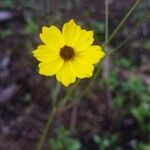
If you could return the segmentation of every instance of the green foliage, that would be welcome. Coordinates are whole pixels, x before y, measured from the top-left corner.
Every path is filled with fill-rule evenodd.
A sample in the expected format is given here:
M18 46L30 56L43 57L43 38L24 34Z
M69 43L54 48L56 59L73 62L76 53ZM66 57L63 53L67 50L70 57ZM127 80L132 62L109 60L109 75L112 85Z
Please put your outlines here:
M4 30L0 30L0 36L1 38L5 38L11 35L12 35L13 31L10 29L6 29Z
M150 150L150 144L145 144L147 143L140 142L138 145L137 143L131 147L133 148L131 149L136 150Z
M146 87L141 79L136 77L133 77L131 78L125 82L123 83L122 88L122 92L127 93L133 94L134 95L138 95L138 96L144 93L145 91L145 89Z
M138 122L141 128L141 129L148 130L146 129L150 130L149 128L150 124L149 119L150 121L150 90L147 85L145 85L142 79L138 77L132 77L127 80L121 81L116 71L112 70L114 71L111 71L108 79L107 82L112 92L115 92L115 96L113 98L113 102L116 107L120 108L124 108L126 111L126 113L131 113L133 116ZM123 60L117 61L117 65L119 66L123 66L126 69L131 68L133 67L131 62L126 59L121 59Z
M122 93L125 97L126 94L130 102L130 109L129 109L133 116L136 118L140 125L142 129L147 129L149 122L146 121L150 119L150 93L148 88L147 87L140 78L135 77L128 80L122 84L122 88L121 89Z
M142 103L135 107L132 107L131 110L132 115L136 118L139 123L141 127L141 128L146 129L148 124L145 123L145 120L148 118L150 118L150 112L149 114L150 110L150 104L149 104L145 102Z
M13 0L1 0L0 3L0 8L10 8L14 7L15 4Z
M81 145L78 139L71 137L71 136L68 130L63 127L61 127L57 130L57 134L55 138L54 136L53 140L52 138L49 143L50 143L50 149L55 150L79 150L81 147Z
M113 71L111 71L109 75L107 81L108 86L109 85L110 90L114 91L117 87L118 87L119 83L117 75L117 72Z
M146 49L150 49L150 39L149 39L145 41L144 46Z
M146 144L140 143L142 144L139 144L138 150L150 150L150 144Z
M104 33L105 29L105 23L103 22L96 21L92 21L91 24L92 27L96 33L100 34Z
M119 59L115 62L118 67L126 69L133 70L135 69L135 66L134 66L132 61L130 59L123 57Z
M124 104L124 100L125 101L123 96L120 94L118 94L113 100L115 106L119 108L122 108Z
M130 95L130 101L134 103L133 104L131 103L130 109L129 109L134 117L136 118L140 125L142 129L146 129L148 126L149 122L146 121L150 119L150 94L149 90L140 78L132 78L127 81L128 82L123 83L122 91L126 94Z
M37 32L38 30L38 25L33 18L29 17L27 20L27 24L25 28L25 32L29 34L33 34Z
M150 129L147 128L150 126L150 121L149 123L150 117L150 94L149 89L144 89L143 87L143 92L139 93L137 93L138 97L138 103L137 105L133 105L130 110L131 110L132 115L136 118L140 125L142 129L148 129L150 132Z
M109 75L107 80L107 84L108 84L111 91L114 92L115 90L116 96L113 97L113 102L115 106L119 108L123 107L125 98L124 97L122 94L122 91L121 93L119 89L119 91L117 90L120 85L122 85L118 77L117 71L116 70L112 70L114 71L111 71Z
M114 135L113 134L110 138L106 137L101 137L97 135L96 134L93 138L94 141L97 145L99 150L108 150L110 148L114 150L121 150L123 149L119 146L118 145L118 141L117 143L118 140L116 136Z

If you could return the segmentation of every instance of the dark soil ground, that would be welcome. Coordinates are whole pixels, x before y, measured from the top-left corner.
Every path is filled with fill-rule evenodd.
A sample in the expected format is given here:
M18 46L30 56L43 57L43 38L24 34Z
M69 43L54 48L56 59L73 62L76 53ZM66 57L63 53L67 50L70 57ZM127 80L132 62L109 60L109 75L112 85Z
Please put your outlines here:
M8 14L8 18L0 18L0 89L0 150L35 150L35 145L41 134L47 120L49 109L51 109L51 87L53 83L53 79L46 78L38 74L37 69L37 62L32 55L32 51L40 42L38 36L39 33L43 24L54 24L61 26L66 21L72 17L86 28L91 28L92 22L97 21L104 22L104 1L100 0L67 1L53 0L50 3L48 9L45 1L37 1L38 7L33 0L33 5L29 5L25 2L16 1L11 7L4 7L0 10L0 14L5 10ZM59 125L64 123L67 128L71 130L74 136L79 138L85 150L96 150L98 149L91 137L95 134L108 136L115 133L115 134L119 135L119 144L126 150L130 149L130 143L134 140L148 142L150 139L148 132L142 131L136 119L129 113L124 116L124 111L115 107L109 106L109 102L107 101L106 90L105 88L100 89L94 86L92 90L79 105L64 111L56 117L49 136L53 135L54 128L59 127ZM129 57L133 59L136 65L138 74L143 66L148 66L149 52L143 48L144 41L150 37L150 32L149 23L145 23L136 30L131 40L122 47L116 55L113 53L112 60L117 59L121 56ZM134 2L133 0L123 0L119 2L115 0L110 0L110 33ZM126 38L129 29L133 27L137 19L138 14L134 14L131 19L127 22L123 30L120 31L115 39L112 43L112 47L117 45L121 41ZM33 17L39 28L36 32L28 24L28 17ZM130 76L128 71L124 76L125 69L119 69L121 81ZM129 43L135 41L140 42L140 47L131 50L131 44ZM100 33L97 33L97 35L101 34L100 39L102 44L104 37L104 32ZM143 74L147 77L150 72L149 66ZM82 87L86 86L86 81L82 81ZM27 32L27 28L31 29L31 32ZM115 90L111 93L115 96ZM77 116L74 118L74 110ZM43 149L46 150L47 146Z

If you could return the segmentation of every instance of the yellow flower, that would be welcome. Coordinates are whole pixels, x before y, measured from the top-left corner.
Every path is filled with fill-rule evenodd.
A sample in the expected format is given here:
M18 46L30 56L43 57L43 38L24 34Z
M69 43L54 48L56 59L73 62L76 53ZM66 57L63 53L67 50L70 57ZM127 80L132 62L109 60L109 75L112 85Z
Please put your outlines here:
M94 40L93 35L93 31L88 31L81 29L82 28L73 21L75 20L71 20L70 22L64 24L63 27L62 32L56 27L55 26L47 27L44 26L42 29L42 33L40 35L40 39L43 41L44 45L40 45L33 53L34 57L35 57L40 61L39 68L39 73L43 75L49 76L56 75L56 79L62 83L63 85L67 86L71 83L75 82L76 78L76 77L81 78L88 78L92 76L94 68L93 64L94 64L98 63L100 59L104 56L104 52L102 51L100 46L96 45L92 45L92 44Z

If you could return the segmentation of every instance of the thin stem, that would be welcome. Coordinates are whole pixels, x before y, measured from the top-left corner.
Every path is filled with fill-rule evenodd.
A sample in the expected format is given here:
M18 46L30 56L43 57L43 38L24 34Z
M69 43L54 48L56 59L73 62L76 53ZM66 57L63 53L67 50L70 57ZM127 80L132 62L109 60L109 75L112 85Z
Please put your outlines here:
M51 113L51 110L48 117L48 120L45 127L41 137L40 138L38 143L37 144L36 150L41 150L42 148L42 146L44 142L50 127L55 116L58 111L59 113L59 109L65 105L71 94L74 88L73 86L72 88L70 88L68 92L64 98L62 100L59 106L58 104L58 107L54 106L54 103L52 109L53 109ZM58 94L57 92L55 96L57 97L54 98L54 102L56 102L56 101ZM58 89L60 90L59 84L57 84Z
M70 97L74 88L70 88L65 96L61 101L59 104L59 107L63 107L65 105L67 101Z
M43 132L41 137L40 138L38 143L37 144L36 150L41 150L42 148L42 146L44 142L50 127L55 116L57 111L55 108L52 112L50 111L49 115L48 120L45 127L44 132Z
M118 25L110 36L107 42L108 43L110 43L119 30L124 24L129 17L135 9L139 3L140 1L141 0L136 0L136 1L127 13Z
M105 0L105 42L106 44L108 40L109 28L109 7L108 0ZM82 93L79 97L78 100L79 101L90 89L93 84L97 78L99 74L101 69L101 65L99 65L97 70L96 73L92 79L90 83ZM106 49L105 50L106 52Z
M85 89L79 97L77 97L77 100L73 102L70 104L69 104L64 108L60 107L60 110L59 108L58 113L60 113L66 110L79 103L80 101L84 96L90 89L92 86L94 82L97 78L100 72L101 68L102 67L99 67L96 72L95 76L93 77L91 82L90 83Z
M58 83L57 81L56 85L52 90L52 110L55 106L57 101L57 98L60 92L61 88L59 81Z
M106 53L108 51L107 47L108 43L107 45L108 41L108 38L109 34L108 36L109 24L109 7L108 0L105 0L105 39L104 48ZM103 76L105 78L107 78L108 74L109 66L108 65L109 61L109 57L105 57L107 58L105 59L103 65L104 63Z
M67 93L64 97L59 104L58 108L60 108L64 106L67 102L71 95L76 86L78 85L79 81L77 81L77 82L74 86L69 89Z
M131 32L124 41L120 43L117 47L110 52L109 55L115 52L119 49L125 44L127 43L125 42L129 42L128 41L133 35L134 30L131 31Z
M118 45L115 49L110 52L109 51L109 55L115 52L119 49L132 37L134 32L143 22L143 21L146 17L147 10L146 8L143 14L141 14L141 15L137 22L130 32L130 33L125 40Z
M104 82L107 88L106 89L106 99L109 107L110 105L111 107L112 99L112 98L109 86L106 81L109 75L110 69L110 58L108 55L104 61L103 66L103 70L102 74L103 76ZM107 36L109 36L108 32L109 28L108 23L109 25L109 9L108 0L105 0L105 20L106 24L105 29L106 35L105 39L105 43L104 47L106 52L108 52L108 41L109 37Z
M49 23L50 17L49 13L50 15L50 8L51 10L50 5L50 0L47 0L46 3L47 8L46 6L47 11L46 9L46 14L49 14L44 16L47 16L47 19Z
M64 98L63 100L62 98L62 101L58 107L55 106L56 100L57 100L58 92L57 92L56 91L55 96L53 100L54 101L53 103L52 110L53 108L52 112L50 111L48 118L48 120L45 127L41 137L40 138L38 143L37 144L36 150L41 150L42 148L42 146L44 142L50 127L55 116L57 112L58 110L59 112L59 106L62 106L63 107L66 103L71 94L73 90L73 88L72 87ZM58 83L56 86L58 89L58 91L60 90L60 86Z
M78 101L80 101L80 100L90 89L97 78L99 74L101 69L101 65L100 65L97 70L96 73L89 84L78 98Z
M82 93L78 98L77 101L73 102L73 104L74 104L78 103L83 96L89 91L94 82L97 78L100 72L101 68L101 65L100 68L99 66L96 72L96 73L92 79L90 83L85 89ZM58 112L62 112L63 111L62 107L65 106L65 105L67 101L70 97L72 93L72 91L73 91L75 87L71 87L73 88L69 89L68 93L66 95L61 101L61 102L58 107L59 108ZM69 108L73 105L67 105L70 106L66 108ZM78 80L78 83L75 85L77 86L79 82Z
M109 7L108 0L105 0L105 43L109 42L108 41L109 27Z

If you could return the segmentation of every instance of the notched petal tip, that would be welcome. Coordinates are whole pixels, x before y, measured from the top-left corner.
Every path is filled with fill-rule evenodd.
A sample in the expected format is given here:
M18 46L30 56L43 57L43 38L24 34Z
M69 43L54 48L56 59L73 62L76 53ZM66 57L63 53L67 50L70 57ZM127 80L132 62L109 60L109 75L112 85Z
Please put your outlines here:
M40 75L45 76L52 76L50 74L44 71L41 67L41 62L38 66L39 70L40 71L38 71Z
M35 52L36 54L37 49L32 51L32 55L34 56Z
M57 74L56 75L56 79L66 87L67 87L72 84L76 81L76 77L75 76L74 80L70 81L65 81L62 77L62 79L59 78Z
M90 33L88 34L91 34L91 36L94 36L94 31L92 30L87 31L89 30L86 31Z
M37 50L36 50L32 52L32 54L36 59L37 55Z
M71 19L68 23L72 24L70 23L75 24L76 24L75 20L73 19Z
M97 45L93 45L93 47L95 47L99 53L100 59L102 59L106 54L103 50L101 46Z
M33 51L32 50L32 54L36 59L38 54L38 49L37 49Z
M48 33L50 31L54 30L58 30L59 32L59 29L55 26L53 25L49 27L45 26L42 27L42 33L41 31L40 35L43 34Z
M88 76L85 78L89 78L93 76L94 68L93 64L92 67L92 68L90 73L86 75Z
M67 87L72 83L66 83L60 82L66 87Z
M45 26L43 26L42 29L41 33L40 34L40 35L44 33L45 31L46 33L48 29L49 31L49 27Z
M81 29L81 28L76 22L74 19L71 19L71 20L65 23L63 27L64 28L67 24L67 27L74 28L72 27L77 28Z
M36 49L32 51L32 54L36 53L42 46L43 45L39 45Z
M106 55L106 53L104 51L100 50L100 59L104 58Z
M66 87L68 87L70 84L75 82L76 80L76 75L75 77L74 71L72 67L70 62L67 62L66 64L65 62L61 69L56 75L56 79L60 82Z
M36 49L32 51L32 55L38 60L41 61L39 58L40 55L41 57L41 52L39 52L43 49L44 50L45 45L39 45Z
M58 82L59 82L66 87L67 87L71 84L75 82L76 81L70 82L65 82L57 76L57 75L56 73L56 78Z
M73 80L69 82L58 81L60 82L66 87L67 87L72 84L76 81L76 77L75 76L74 80Z
M70 22L75 22L74 19L70 19L69 23Z

